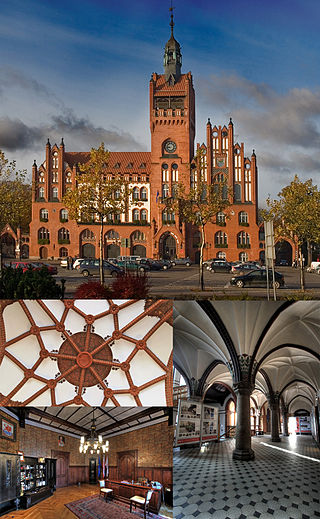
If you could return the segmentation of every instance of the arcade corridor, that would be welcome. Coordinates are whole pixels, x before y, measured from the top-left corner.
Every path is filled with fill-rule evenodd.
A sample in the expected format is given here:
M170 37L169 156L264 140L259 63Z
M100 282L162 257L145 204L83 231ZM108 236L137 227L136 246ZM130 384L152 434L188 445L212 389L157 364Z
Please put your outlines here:
M185 449L174 454L174 518L179 519L245 519L249 518L300 519L308 519L320 517L320 499L319 492L320 470L320 451L311 437L299 436L282 437L282 441L276 445L270 441L270 436L253 437L252 446L255 453L255 460L244 462L231 459L235 440L226 440L225 442L208 444L208 448L200 452L198 447Z

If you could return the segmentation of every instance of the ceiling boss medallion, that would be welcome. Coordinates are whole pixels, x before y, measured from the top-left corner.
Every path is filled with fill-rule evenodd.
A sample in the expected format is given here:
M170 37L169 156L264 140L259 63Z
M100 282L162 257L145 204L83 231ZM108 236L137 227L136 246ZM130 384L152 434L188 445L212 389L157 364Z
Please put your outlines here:
M157 301L67 300L63 301L39 300L24 300L16 302L7 302L0 307L0 405L88 405L116 406L145 405L172 405L172 305L161 300Z

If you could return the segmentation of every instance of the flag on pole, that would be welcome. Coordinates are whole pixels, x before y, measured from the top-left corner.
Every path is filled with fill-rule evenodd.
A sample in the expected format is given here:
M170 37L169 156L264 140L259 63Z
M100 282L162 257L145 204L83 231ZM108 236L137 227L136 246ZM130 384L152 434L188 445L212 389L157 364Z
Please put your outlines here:
M158 201L159 195L159 191L157 191L156 198L156 204Z
M99 453L98 462L98 477L100 480L101 470L101 462L100 455Z

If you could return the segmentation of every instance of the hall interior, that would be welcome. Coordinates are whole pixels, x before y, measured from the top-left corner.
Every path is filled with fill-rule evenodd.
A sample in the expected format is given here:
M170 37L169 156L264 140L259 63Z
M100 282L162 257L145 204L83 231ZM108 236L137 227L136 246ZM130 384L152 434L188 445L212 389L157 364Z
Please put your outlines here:
M174 410L176 427L174 457L174 518L179 519L245 519L249 518L308 519L320 516L319 484L320 476L320 301L174 301Z
M172 517L172 448L173 438L172 411L167 407L102 407L57 406L53 407L0 407L1 430L0 443L0 514L5 519L20 517L30 519L71 519L75 517L86 517L86 510L94 511L96 517L101 519L135 517L143 517L149 508L150 517ZM130 513L130 501L133 506Z

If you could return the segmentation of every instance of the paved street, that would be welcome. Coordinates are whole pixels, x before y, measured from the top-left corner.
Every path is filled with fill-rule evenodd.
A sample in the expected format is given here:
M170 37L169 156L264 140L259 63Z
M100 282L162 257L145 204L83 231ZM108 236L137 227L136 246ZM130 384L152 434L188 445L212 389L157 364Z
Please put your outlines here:
M223 273L212 273L205 270L205 292L199 291L199 273L197 264L190 267L177 266L167 271L151 272L147 274L150 282L150 292L151 296L171 298L181 298L210 297L215 296L220 297L226 295L241 297L241 294L247 294L254 297L266 297L266 289L258 288L246 288L240 289L236 287L231 287L229 283L232 275ZM285 288L280 289L276 292L281 297L285 297L291 294L298 294L300 287L299 270L288 267L277 267L277 271L283 273L285 280ZM76 287L87 279L81 276L75 271L69 271L58 266L58 271L57 280L66 279L66 297L72 296ZM320 298L320 275L313 274L305 272L306 292L311 298ZM269 294L273 297L273 291ZM89 279L99 279L96 277Z

